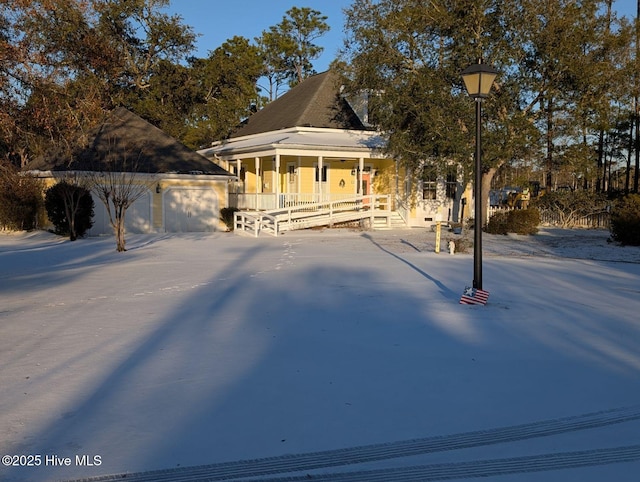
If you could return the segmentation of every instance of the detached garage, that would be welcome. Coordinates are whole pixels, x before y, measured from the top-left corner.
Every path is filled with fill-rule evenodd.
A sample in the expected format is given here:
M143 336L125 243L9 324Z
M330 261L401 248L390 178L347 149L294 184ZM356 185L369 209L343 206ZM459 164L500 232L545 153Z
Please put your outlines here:
M230 173L184 145L138 116L124 108L118 108L111 113L94 133L88 145L74 152L71 163L55 157L38 159L30 168L32 172L52 184L69 172L82 173L120 172L144 186L144 192L126 211L126 231L130 233L171 232L210 232L223 228L220 219L220 209L227 206L229 181L236 178ZM87 234L91 235L110 234L112 230L104 204L94 194L95 208L94 225Z

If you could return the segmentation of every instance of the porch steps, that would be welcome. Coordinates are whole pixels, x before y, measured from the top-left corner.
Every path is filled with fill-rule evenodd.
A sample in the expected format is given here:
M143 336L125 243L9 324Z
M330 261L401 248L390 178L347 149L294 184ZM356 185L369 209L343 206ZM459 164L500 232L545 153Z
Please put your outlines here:
M388 230L403 229L407 229L408 227L405 221L400 214L396 211L391 211L389 217L389 222L387 223L386 219L380 218L375 218L374 220L373 229L378 230Z

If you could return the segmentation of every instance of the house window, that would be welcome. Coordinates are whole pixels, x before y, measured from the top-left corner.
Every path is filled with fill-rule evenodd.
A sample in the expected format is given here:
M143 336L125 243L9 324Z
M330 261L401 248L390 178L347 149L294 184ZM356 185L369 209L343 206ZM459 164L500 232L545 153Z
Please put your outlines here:
M457 192L458 188L457 173L454 169L450 169L447 173L445 186L446 190L446 195L448 199L455 199Z
M321 175L322 179L320 179L320 170L318 166L316 166L315 173L315 181L318 182L322 181L323 182L327 182L327 167L329 166L323 165L322 168L322 173Z
M433 200L437 199L437 169L433 166L424 166L422 173L422 177L421 181L422 185L422 196L423 200Z
M288 182L292 184L295 184L297 180L297 168L295 164L289 164L287 167L287 172Z

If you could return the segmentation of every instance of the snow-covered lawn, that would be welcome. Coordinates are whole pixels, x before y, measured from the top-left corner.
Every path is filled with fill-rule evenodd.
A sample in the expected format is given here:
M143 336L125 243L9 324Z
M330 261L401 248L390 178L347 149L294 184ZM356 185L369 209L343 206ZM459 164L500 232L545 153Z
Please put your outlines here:
M257 460L254 473L275 478L342 472L371 471L357 480L438 480L437 471L463 479L485 474L488 481L636 481L640 478L640 249L606 243L608 232L546 229L534 237L484 235L484 288L492 293L486 307L459 305L460 295L473 276L473 254L434 253L434 234L423 230L371 232L339 229L290 232L283 236L252 238L231 234L131 235L126 253L116 253L113 237L89 238L71 243L46 233L0 234L0 455L15 455L11 463L40 462L40 467L0 467L0 480L44 481L129 473L165 469L187 477L194 466L268 457L332 450L314 457L327 467L311 470L300 456L289 459L300 472L269 471ZM369 463L331 466L342 453L349 462L359 461L359 453L369 454ZM367 447L348 453L345 448L386 443L382 455ZM542 438L536 428L557 427ZM419 465L414 479L403 469ZM454 434L483 431L460 438ZM494 429L522 425L506 432ZM414 449L423 442L432 449Z

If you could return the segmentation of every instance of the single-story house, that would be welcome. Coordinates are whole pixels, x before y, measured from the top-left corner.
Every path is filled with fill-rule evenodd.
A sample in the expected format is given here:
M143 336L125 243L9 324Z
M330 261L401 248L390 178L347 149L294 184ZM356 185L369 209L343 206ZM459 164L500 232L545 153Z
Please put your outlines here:
M118 168L134 182L145 184L144 192L126 212L126 230L130 233L205 232L223 229L220 219L220 209L227 206L229 185L235 176L179 142L164 132L125 108L120 107L111 112L91 136L87 146L73 153L70 159L59 156L41 157L28 166L30 172L43 179L50 185L72 173L79 175L112 171L113 160L117 159L119 165L128 167ZM94 195L95 207L94 225L87 234L92 235L112 233L105 205Z
M244 210L269 210L300 203L328 201L363 195L378 194L389 195L393 210L398 213L406 226L428 226L438 221L457 221L461 210L464 191L456 169L444 174L427 168L420 176L407 176L399 163L385 155L386 137L367 123L366 104L351 102L342 94L337 74L330 70L308 78L253 115L228 138L198 152L237 176L238 180L231 184L229 193L230 205Z

